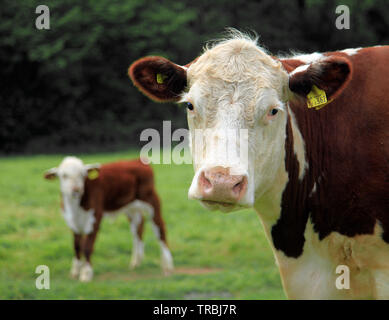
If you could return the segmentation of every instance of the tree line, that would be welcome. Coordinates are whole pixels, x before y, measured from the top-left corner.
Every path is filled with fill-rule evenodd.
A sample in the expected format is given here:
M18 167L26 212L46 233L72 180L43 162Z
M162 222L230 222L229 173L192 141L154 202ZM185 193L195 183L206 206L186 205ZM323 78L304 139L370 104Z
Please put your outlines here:
M175 127L186 127L185 110L174 105L158 105L139 94L128 79L127 70L131 62L145 55L162 55L180 64L185 64L192 60L200 53L206 41L219 38L227 26L244 31L257 31L261 43L274 54L296 51L306 52L323 51L389 43L389 6L386 0L341 1L307 0L264 0L260 1L202 0L193 1L185 0L91 0L87 1L67 0L49 0L46 4L50 10L50 30L38 30L35 25L35 8L43 2L39 0L3 0L0 15L0 67L2 78L0 101L0 150L1 154L20 153L86 152L117 150L140 145L139 138L140 132L146 128L161 129L163 120L172 120ZM350 30L338 30L335 25L336 16L335 9L340 3L350 8Z

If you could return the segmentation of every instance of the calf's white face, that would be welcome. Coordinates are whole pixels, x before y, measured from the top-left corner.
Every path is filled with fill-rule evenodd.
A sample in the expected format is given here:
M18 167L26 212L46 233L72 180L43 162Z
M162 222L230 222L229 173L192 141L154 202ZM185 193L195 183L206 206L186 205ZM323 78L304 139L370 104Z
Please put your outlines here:
M60 183L61 192L65 195L69 196L78 197L83 194L84 190L84 181L87 174L87 171L83 163L80 159L71 157L66 157L62 162L58 168L58 175Z
M99 168L100 165L96 164L90 165L86 165L78 158L69 156L64 158L59 167L53 168L47 171L45 175L45 179L51 179L55 177L58 177L60 181L60 186L61 192L64 196L74 198L79 198L83 195L84 191L84 185L85 179L88 174L88 171Z

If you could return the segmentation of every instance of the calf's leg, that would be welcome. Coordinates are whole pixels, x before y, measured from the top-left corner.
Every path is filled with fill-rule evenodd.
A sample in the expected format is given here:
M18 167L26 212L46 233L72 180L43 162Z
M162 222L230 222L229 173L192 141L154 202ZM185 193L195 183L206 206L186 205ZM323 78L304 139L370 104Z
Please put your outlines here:
M81 268L83 264L82 259L81 261L82 255L82 235L80 234L73 233L74 242L74 249L75 255L73 259L70 274L72 278L76 278L79 276Z
M128 215L131 225L131 231L133 235L133 247L132 256L130 264L130 268L134 268L140 265L143 259L144 255L144 245L142 240L144 227L144 218L141 211L133 211Z
M84 264L82 266L80 272L79 280L83 282L87 282L92 280L93 276L93 270L91 262L91 258L93 251L96 238L99 228L102 216L102 214L96 214L95 218L96 218L93 228L93 231L85 237L83 247L83 252L86 260Z
M161 266L165 275L167 275L172 272L174 268L173 259L167 243L166 236L166 231L164 221L161 214L160 202L158 197L155 191L150 198L149 202L153 208L152 223L153 230L156 236L159 241L161 249Z

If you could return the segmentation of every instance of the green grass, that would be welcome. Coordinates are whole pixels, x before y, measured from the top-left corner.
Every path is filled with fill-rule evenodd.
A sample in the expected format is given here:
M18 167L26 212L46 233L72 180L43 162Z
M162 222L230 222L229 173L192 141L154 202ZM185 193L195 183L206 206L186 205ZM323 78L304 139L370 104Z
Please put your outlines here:
M47 181L43 179L43 171L59 164L63 155L50 156L10 157L0 159L0 299L285 299L274 259L258 217L252 209L228 214L207 211L196 202L187 200L187 191L193 175L192 165L154 165L157 188L161 198L163 214L167 226L168 238L177 271L168 277L163 276L160 267L160 255L159 246L151 229L150 222L145 225L145 258L141 266L133 271L129 269L132 241L128 221L123 214L114 219L104 219L97 240L93 260L95 277L91 283L81 283L68 277L73 254L72 236L59 211L60 197L58 181ZM137 157L137 151L108 154L80 155L84 162L106 162ZM39 265L47 265L50 269L50 290L36 290L35 285L35 268Z

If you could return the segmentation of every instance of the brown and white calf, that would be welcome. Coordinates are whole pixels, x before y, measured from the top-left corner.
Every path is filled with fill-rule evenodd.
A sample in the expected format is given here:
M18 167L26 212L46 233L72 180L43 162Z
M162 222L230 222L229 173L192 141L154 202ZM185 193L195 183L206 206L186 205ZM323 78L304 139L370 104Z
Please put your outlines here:
M66 157L57 168L53 168L45 172L45 179L59 178L62 197L62 211L65 221L73 232L75 256L71 270L71 277L78 277L82 281L90 281L93 276L91 261L94 245L101 221L104 215L110 215L121 212L126 214L131 224L131 229L133 236L133 250L130 266L135 267L139 265L144 256L144 247L142 239L145 217L151 217L153 229L160 242L161 250L161 264L165 274L173 270L173 260L167 244L165 226L161 213L160 201L155 189L152 169L149 165L143 164L140 160L128 161L121 161L99 165L86 165L79 159L75 157ZM81 261L83 255L86 262Z
M134 62L129 69L129 74L135 85L153 100L160 102L174 101L186 103L195 174L189 193L189 198L200 200L207 208L230 211L245 207L254 207L259 215L274 253L286 294L290 298L326 299L371 298L389 298L389 94L389 46L352 49L279 58L270 55L253 40L235 31L231 37L206 48L202 55L188 65L181 66L161 57L147 57ZM336 287L336 267L345 264L350 270L350 289ZM309 93L315 93L319 98L324 93L328 102L309 109L307 103ZM229 162L230 154L240 154L240 146L246 141L248 145L246 156L241 157L239 162ZM198 143L195 138L197 129L202 129L201 148L192 148ZM242 140L229 133L247 130L246 138Z

